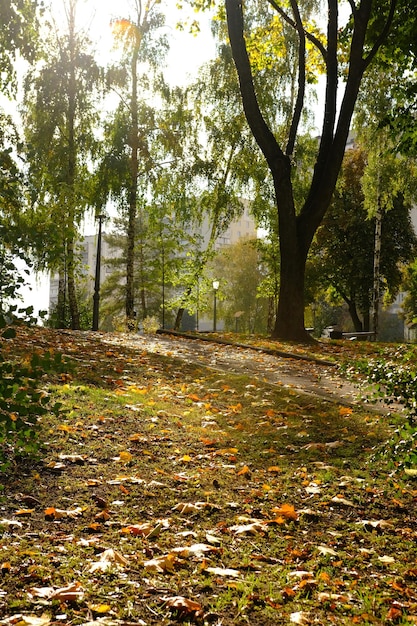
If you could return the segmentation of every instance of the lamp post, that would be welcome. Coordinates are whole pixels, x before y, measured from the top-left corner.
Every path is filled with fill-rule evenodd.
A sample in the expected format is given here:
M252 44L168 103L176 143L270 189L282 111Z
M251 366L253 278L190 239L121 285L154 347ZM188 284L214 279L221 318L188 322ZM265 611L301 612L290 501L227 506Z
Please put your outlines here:
M100 214L97 217L99 223L97 243L96 260L95 276L95 280L93 300L93 313L92 330L97 332L99 324L99 311L100 289L101 254L102 226L104 215Z
M219 288L219 282L218 280L214 280L212 284L213 288L214 295L214 299L213 320L213 332L216 332L217 328L216 329L217 315L217 292Z

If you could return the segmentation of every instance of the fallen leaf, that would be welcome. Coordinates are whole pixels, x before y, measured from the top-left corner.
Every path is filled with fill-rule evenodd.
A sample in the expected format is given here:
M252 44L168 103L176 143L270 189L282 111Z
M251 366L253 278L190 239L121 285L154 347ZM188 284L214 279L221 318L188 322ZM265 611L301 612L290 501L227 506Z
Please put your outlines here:
M292 520L296 521L298 518L298 514L295 510L293 506L293 505L288 504L284 504L280 507L276 507L272 509L272 511L285 519Z
M194 544L190 546L180 547L174 548L170 553L178 554L183 557L187 557L191 555L194 556L201 556L206 553L218 552L220 548L201 543L197 543L199 544Z
M124 557L118 552L113 549L106 549L100 556L100 560L92 564L89 570L90 573L93 573L97 571L105 572L115 566L124 567L128 565L128 560Z
M144 568L149 571L154 571L162 573L174 571L174 566L176 562L177 558L174 554L170 553L147 561L143 563Z
M340 506L343 506L356 508L356 504L353 502L341 496L336 496L331 499L331 502Z
M253 523L242 525L237 525L229 527L230 531L237 535L255 535L260 533L265 532L265 524L258 521L251 522Z
M198 502L194 503L179 503L173 507L173 510L178 510L182 514L196 513L205 510L220 510L221 508L220 506L207 502Z
M202 606L198 603L194 601L184 597L180 596L173 596L175 597L163 598L164 604L169 608L176 611L181 614L181 618L192 616L196 618L202 617L203 613Z
M6 618L0 622L7 626L45 626L51 622L51 617L44 614L40 617L35 615L27 614L15 614L10 617Z
M238 570L227 568L212 567L208 567L205 571L211 572L215 575L223 577L237 577L241 574Z
M311 621L307 613L303 611L298 611L300 612L295 612L291 613L290 618L290 622L295 624L302 625L307 625L311 624Z
M388 564L390 564L395 563L395 559L392 557L387 555L383 555L385 556L378 557L378 560L383 563Z
M74 582L65 587L55 589L52 587L47 587L39 588L35 587L30 589L28 593L32 597L42 598L49 601L55 599L64 602L70 602L83 600L84 592L79 582Z
M337 556L337 552L333 549L323 545L318 545L320 546L316 546L316 547L320 554L325 555Z
M58 509L54 507L50 507L44 510L45 519L50 520L58 520L64 518L70 518L74 519L81 516L85 509L80 507L75 508L77 509L66 510Z

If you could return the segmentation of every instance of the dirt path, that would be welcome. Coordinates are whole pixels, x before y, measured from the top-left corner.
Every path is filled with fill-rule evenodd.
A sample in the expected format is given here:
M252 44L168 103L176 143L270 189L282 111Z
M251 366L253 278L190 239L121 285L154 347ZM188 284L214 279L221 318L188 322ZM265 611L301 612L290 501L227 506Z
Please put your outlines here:
M336 367L314 361L286 358L230 345L218 344L200 340L168 335L104 335L101 341L113 345L123 345L133 349L161 354L181 359L188 363L205 366L214 369L249 375L258 380L290 388L299 393L317 396L330 401L351 405L363 402L359 388L345 380L339 375ZM383 409L382 405L378 405L378 410Z

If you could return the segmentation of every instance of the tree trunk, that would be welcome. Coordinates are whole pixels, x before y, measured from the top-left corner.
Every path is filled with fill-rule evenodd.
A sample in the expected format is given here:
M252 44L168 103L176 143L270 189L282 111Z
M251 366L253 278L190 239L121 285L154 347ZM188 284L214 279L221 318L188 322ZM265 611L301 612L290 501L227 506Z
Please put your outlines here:
M346 303L348 303L348 308L350 316L354 326L354 330L357 332L360 332L364 330L364 328L361 320L358 313L355 301L354 300L350 300Z
M69 309L71 318L71 330L80 330L80 316L77 299L76 288L75 268L76 262L74 251L74 242L70 241L67 245L67 276L68 298Z
M134 270L137 214L137 197L139 146L138 111L138 106L137 102L138 94L138 89L137 66L139 50L139 41L133 52L131 64L132 78L132 86L130 108L131 106L131 125L129 141L131 151L130 158L130 181L128 215L127 247L126 264L126 288L125 309L128 329L130 330L134 324L135 313L134 306Z
M56 308L56 323L55 321L56 328L61 329L66 327L66 317L65 313L66 305L66 286L67 282L66 277L66 270L65 266L59 270L58 287L58 296Z

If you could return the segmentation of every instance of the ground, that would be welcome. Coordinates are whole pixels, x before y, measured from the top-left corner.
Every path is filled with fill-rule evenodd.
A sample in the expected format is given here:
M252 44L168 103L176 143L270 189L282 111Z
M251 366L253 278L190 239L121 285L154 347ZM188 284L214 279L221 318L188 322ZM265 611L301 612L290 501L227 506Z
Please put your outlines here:
M293 359L253 350L167 336L137 336L22 329L15 340L4 342L3 352L11 358L35 351L60 351L69 361L62 371L44 377L44 388L63 403L64 413L42 417L40 436L42 444L38 460L19 459L4 479L0 507L0 624L49 624L144 625L188 623L224 625L327 624L417 624L417 532L416 513L417 493L412 476L394 468L384 450L393 428L385 407L363 404L358 390L344 379L334 364L336 351L343 352L347 361L365 349L336 343L306 350L291 346Z

